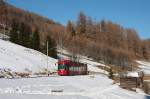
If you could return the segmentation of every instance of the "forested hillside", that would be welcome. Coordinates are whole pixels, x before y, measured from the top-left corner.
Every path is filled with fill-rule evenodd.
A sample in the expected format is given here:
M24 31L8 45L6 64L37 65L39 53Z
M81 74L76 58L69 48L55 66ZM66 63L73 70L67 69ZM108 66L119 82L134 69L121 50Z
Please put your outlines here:
M141 39L136 31L136 30L129 28L124 28L124 27L106 20L98 21L94 21L83 13L84 12L81 12L78 17L77 22L73 22L69 21L66 28L66 32L70 34L70 38L68 40L70 44L66 43L68 48L69 49L74 52L77 53L87 55L97 60L97 61L102 60L106 63L109 64L113 64L121 66L125 66L130 65L127 63L131 63L133 60L138 59L149 59L150 57L150 41L148 40L143 40Z
M60 46L69 51L73 53L73 55L79 54L87 56L92 58L98 61L102 61L107 64L111 64L124 67L126 66L130 66L129 62L130 63L131 63L136 59L150 59L150 40L142 40L139 36L135 29L128 28L124 28L124 27L120 25L107 20L96 21L91 18L87 16L82 12L80 12L76 22L68 21L67 25L65 26L64 26L49 19L33 13L17 8L6 3L1 0L0 1L0 23L6 25L6 29L9 30L10 39L11 41L21 45L45 52L45 41L48 40L51 42L49 46L53 46L52 47L48 49L52 49L57 46L59 47ZM56 53L55 50L51 50L50 51L52 56L57 57L52 53ZM3 28L1 25L1 29Z
M9 35L10 37L10 41L19 44L23 46L37 50L42 52L46 54L46 41L50 41L49 43L49 47L52 48L53 48L49 54L55 57L56 57L56 48L53 47L56 47L55 40L54 41L55 35L56 35L61 32L64 32L65 28L64 26L58 23L54 22L54 21L31 12L25 11L19 8L17 8L5 2L3 1L5 0L0 0L0 32L6 32L5 34Z
M25 11L19 8L17 8L5 2L3 1L5 0L0 0L0 24L5 24L6 26L6 28L8 28L12 27L14 23L17 23L20 27L22 23L23 24L27 27L29 27L28 31L31 32L33 32L38 29L40 33L40 37L41 41L45 41L43 40L46 39L46 35L49 34L54 33L63 32L64 28L65 27L58 23L57 23L52 20L41 16L37 14L31 12ZM0 26L1 28L3 27L1 26Z

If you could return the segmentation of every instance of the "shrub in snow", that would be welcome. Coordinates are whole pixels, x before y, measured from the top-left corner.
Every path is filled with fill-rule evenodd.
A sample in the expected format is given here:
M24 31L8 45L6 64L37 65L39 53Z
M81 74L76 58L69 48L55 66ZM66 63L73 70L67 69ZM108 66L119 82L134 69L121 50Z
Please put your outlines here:
M109 73L109 78L112 79L114 78L112 77L114 77L112 68L110 68Z

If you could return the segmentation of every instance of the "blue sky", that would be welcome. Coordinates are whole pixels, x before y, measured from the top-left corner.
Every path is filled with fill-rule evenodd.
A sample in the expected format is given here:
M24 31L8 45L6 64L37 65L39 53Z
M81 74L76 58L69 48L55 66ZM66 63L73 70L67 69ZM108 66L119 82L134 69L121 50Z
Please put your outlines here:
M96 20L99 21L103 19L108 20L110 20L116 23L120 24L125 27L127 27L134 28L139 34L141 38L145 39L150 38L150 0L6 0L10 3L16 6L17 7L22 8L31 12L34 12L41 15L60 23L65 25L69 19L75 21L80 11L83 11L86 15L91 17Z

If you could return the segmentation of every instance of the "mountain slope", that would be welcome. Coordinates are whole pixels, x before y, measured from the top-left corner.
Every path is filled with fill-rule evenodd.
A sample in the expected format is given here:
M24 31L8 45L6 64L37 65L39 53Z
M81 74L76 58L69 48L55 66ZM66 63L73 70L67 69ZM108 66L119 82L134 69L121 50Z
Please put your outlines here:
M44 99L48 99L49 97L59 99L61 95L64 99L71 98L78 99L78 97L82 98L83 99L95 99L99 98L106 99L108 98L113 99L135 99L133 98L140 99L144 99L149 98L149 97L142 93L138 93L129 91L122 89L116 84L111 84L114 82L106 76L97 74L97 75L74 76L67 76L53 77L33 78L11 79L1 79L0 83L0 98L5 97L9 99L11 97L12 99L16 99L16 97L25 99L27 98L31 99L34 97L35 99L39 99L39 97L37 96L44 97ZM7 41L0 40L0 70L5 69L10 69L15 72L25 72L28 70L32 71L32 73L38 72L42 70L43 68L47 68L46 63L46 61L47 57L43 54L37 51L27 48L21 46ZM84 56L80 57L80 62L87 63L90 71L101 72L103 73L105 71L101 71L95 66L99 65L104 66L104 65L93 61L88 58ZM57 64L57 60L49 57L49 63L48 67L50 71L54 71L58 68L55 65L56 62ZM60 93L53 93L50 91L55 90L61 90L62 89L64 94ZM19 93L19 97L17 96Z
M15 44L11 42L2 40L0 38L0 69L1 71L6 70L11 70L13 72L21 72L19 73L27 72L31 71L33 74L36 73L40 72L45 69L47 69L47 56L42 53L35 50L31 49ZM109 74L96 66L100 66L103 67L106 65L99 63L95 62L84 56L80 57L80 63L86 63L88 66L88 70L91 72L105 73ZM48 68L50 71L51 72L55 72L57 69L57 60L50 57L48 59ZM63 56L60 54L58 54L59 56L64 58L66 59L69 57L64 55ZM59 53L59 50L58 51Z
M47 68L47 56L37 51L23 47L19 45L11 43L12 42L0 40L0 69L10 69L11 71L20 72L32 71L33 73L38 72L42 69ZM48 68L52 71L56 70L56 68L55 64L57 61L58 60L49 57L48 60Z
M36 28L37 29L39 30L40 34L41 41L42 41L47 37L45 36L50 35L50 33L54 34L52 33L62 32L64 28L64 26L56 22L51 19L49 19L45 17L39 15L32 12L26 11L22 9L16 7L12 5L7 3L8 2L2 2L5 0L1 0L0 2L0 31L2 31L1 29L3 29L3 25L2 27L1 24L2 24L6 25L6 29L9 35L9 30L10 30L12 26L11 26L13 22L17 22L19 24L24 23L31 28L32 32L34 32Z

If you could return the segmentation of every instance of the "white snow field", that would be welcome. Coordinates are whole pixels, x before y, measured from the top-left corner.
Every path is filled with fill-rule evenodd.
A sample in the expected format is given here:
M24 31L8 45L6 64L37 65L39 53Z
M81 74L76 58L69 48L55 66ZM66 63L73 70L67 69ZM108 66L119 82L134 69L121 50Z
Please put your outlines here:
M139 70L145 71L143 72L147 75L150 75L150 62L140 61L136 61L139 65L137 66L141 69Z
M19 45L11 43L12 42L1 40L0 38L0 70L7 69L9 69L14 72L14 71L17 72L23 72L32 71L32 73L38 72L43 69L46 68L47 68L47 56L37 51L23 47ZM55 63L57 63L57 60L54 59L49 57L48 60L48 67L51 71L55 71L57 68L57 66L55 66Z
M143 94L138 93L129 91L119 88L120 87L116 84L112 85L113 81L109 79L104 75L87 75L85 76L56 76L50 77L32 78L12 79L0 79L0 99L46 99L148 99L148 96L146 96Z
M142 93L138 93L122 89L117 85L119 84L113 84L113 81L109 79L106 75L100 74L95 75L73 76L56 76L52 75L48 77L44 77L24 78L17 78L11 79L1 78L0 81L0 99L149 99L149 96L146 95ZM24 72L28 71L37 72L44 68L47 68L47 63L46 61L47 57L43 54L37 51L20 46L7 41L0 40L0 71L4 69L4 70L9 69L12 71L19 72ZM97 65L105 66L105 65L95 62L85 57L81 57L80 61L88 64L88 67L90 71L101 72L99 73L107 72L98 68ZM49 63L48 67L51 71L55 71L57 70L57 66L55 66L57 62L57 60L49 57L48 60L48 64Z

